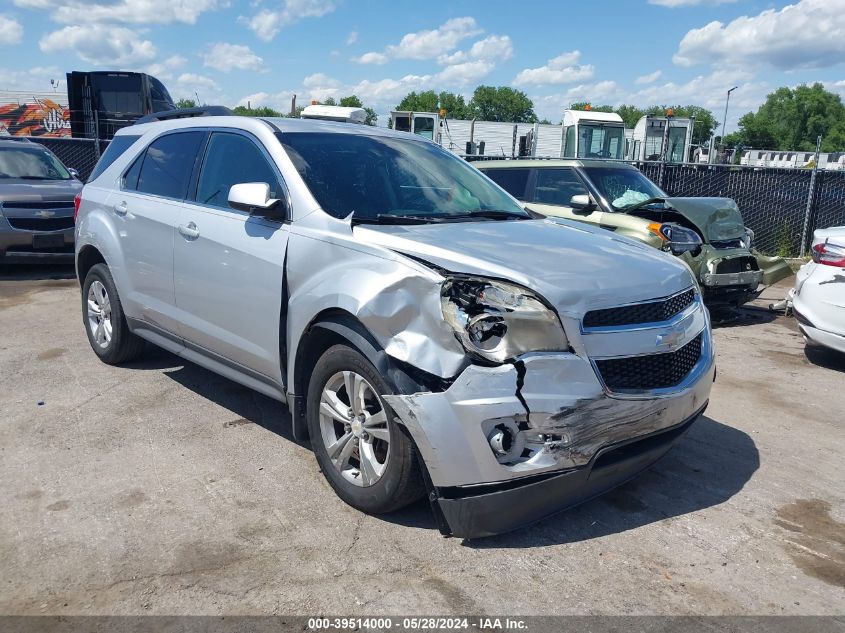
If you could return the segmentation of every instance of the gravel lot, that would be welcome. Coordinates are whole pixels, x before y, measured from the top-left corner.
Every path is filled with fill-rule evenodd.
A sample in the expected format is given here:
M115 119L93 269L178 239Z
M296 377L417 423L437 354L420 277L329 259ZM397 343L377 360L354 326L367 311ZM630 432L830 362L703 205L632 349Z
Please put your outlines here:
M425 503L390 517L368 517L344 505L324 482L309 449L291 440L286 409L277 403L152 347L142 362L119 369L101 364L90 350L82 327L78 287L70 269L0 268L0 561L0 614L842 614L845 597L845 356L806 350L793 321L756 309L715 330L719 373L708 411L684 440L654 469L609 495L515 533L470 543L440 537ZM759 306L784 295L789 282L764 294Z

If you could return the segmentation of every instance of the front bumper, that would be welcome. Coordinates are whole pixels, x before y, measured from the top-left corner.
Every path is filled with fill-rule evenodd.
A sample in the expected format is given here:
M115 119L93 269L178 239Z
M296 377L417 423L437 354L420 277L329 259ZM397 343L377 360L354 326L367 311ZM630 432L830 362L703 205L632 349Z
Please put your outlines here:
M648 450L631 462L593 474L602 455L629 442L661 434L697 417L708 401L714 374L713 352L705 314L697 304L674 324L663 328L644 327L618 332L597 332L581 335L593 359L614 355L642 354L635 349L654 345L655 335L683 328L678 347L700 334L705 338L700 359L683 382L674 388L638 393L614 393L607 389L589 359L574 353L542 353L526 355L511 364L492 367L470 365L445 392L383 396L413 438L428 472L432 501L445 520L442 532L469 538L497 533L537 519L594 496L630 477L660 456ZM496 454L491 446L491 436L502 427L512 430L509 455ZM506 498L510 516L499 516L497 499ZM556 492L544 505L541 501L549 492ZM517 491L526 489L525 500Z
M74 256L74 228L59 231L41 232L16 230L10 227L6 219L0 216L0 262L9 263L72 263ZM33 237L41 234L55 236L61 236L61 244L44 248L39 248L33 245Z
M462 489L442 489L434 492L432 500L436 502L444 523L441 530L460 538L478 538L507 532L532 523L601 495L633 478L659 460L681 438L704 411L706 405L685 420L675 426L631 440L620 442L601 449L586 466L561 473L538 477L515 488L505 485L484 487L473 491Z

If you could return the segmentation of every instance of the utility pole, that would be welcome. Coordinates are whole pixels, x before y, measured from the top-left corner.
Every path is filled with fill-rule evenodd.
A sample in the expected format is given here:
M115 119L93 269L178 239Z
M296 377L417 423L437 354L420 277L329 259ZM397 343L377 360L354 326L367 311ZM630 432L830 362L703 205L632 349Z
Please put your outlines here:
M739 86L735 86L727 91L725 111L724 115L722 131L722 145L726 148L725 140L726 134L726 122L727 118L729 101L731 92L737 89Z

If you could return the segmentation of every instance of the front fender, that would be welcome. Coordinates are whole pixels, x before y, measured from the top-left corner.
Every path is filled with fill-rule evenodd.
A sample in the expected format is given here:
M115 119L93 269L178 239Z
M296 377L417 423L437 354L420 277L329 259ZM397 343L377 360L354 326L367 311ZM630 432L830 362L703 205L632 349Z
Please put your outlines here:
M754 251L752 253L755 257L759 267L763 272L762 284L768 286L793 275L793 271L789 265L783 258L774 256L767 256Z

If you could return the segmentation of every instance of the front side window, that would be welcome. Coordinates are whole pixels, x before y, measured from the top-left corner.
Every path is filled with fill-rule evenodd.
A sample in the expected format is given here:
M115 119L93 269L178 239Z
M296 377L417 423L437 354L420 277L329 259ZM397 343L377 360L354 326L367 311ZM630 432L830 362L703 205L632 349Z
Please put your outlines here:
M0 179L53 180L67 180L71 178L70 173L53 154L40 145L21 142L19 146L0 148Z
M482 170L486 175L513 196L521 200L526 200L526 191L530 170L526 168L509 168L505 169L498 169Z
M586 167L582 169L604 199L610 202L614 209L621 210L652 198L665 198L666 194L655 185L638 170L619 167Z
M534 189L533 202L544 204L570 206L571 199L574 195L589 194L586 188L571 168L552 169L548 168L540 168L537 172L536 184Z
M346 133L280 133L279 138L303 180L324 211L336 217L343 218L353 214L356 219L395 220L412 218L421 221L442 221L488 217L492 216L525 219L531 218L515 201L463 160L432 143L413 139Z
M199 148L205 136L205 132L196 131L170 134L157 138L147 149L138 175L137 191L171 198L183 199L187 192L187 188Z
M270 198L282 198L282 189L278 177L257 145L247 137L239 134L216 132L211 135L199 177L195 199L199 203L229 209L228 196L231 185L250 182L263 182L270 185Z

